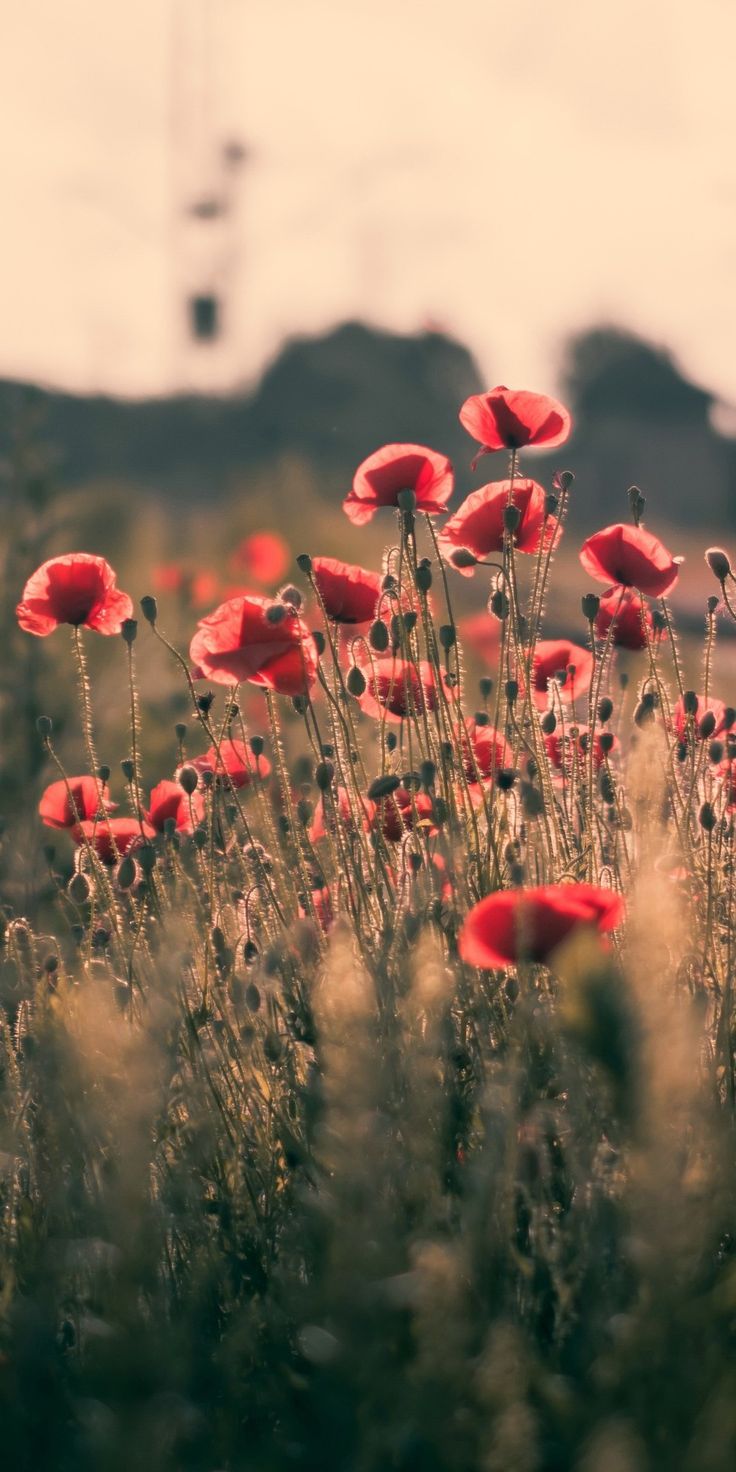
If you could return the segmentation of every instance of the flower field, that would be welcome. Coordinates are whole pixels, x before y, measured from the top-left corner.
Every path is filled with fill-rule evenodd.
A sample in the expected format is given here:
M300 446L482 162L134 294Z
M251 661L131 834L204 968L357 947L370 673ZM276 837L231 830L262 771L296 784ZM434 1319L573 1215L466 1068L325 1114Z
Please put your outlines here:
M736 1461L736 1055L734 1051L736 711L716 677L719 633L736 619L729 553L702 547L711 581L695 683L677 637L678 568L639 489L622 490L619 521L576 540L576 477L560 467L544 486L533 478L535 449L560 452L572 429L567 408L545 395L497 386L460 407L478 487L453 509L454 467L441 451L419 444L384 444L359 465L343 506L347 550L383 532L383 561L363 567L263 528L233 548L227 572L170 560L144 588L89 550L24 561L12 636L33 660L52 647L63 717L51 705L19 710L14 739L37 755L21 804L44 877L10 881L38 871L26 853L6 859L0 962L0 1422L9 1470L193 1472L661 1472L729 1472ZM575 636L557 614L556 558L573 544L585 581ZM114 706L121 748L107 765L98 732L101 707ZM162 727L154 699L159 681L176 685L180 719Z

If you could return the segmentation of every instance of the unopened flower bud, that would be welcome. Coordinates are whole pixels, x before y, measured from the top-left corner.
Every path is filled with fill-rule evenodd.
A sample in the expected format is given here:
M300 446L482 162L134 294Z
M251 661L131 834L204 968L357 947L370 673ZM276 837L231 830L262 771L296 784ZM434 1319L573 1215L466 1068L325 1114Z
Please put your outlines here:
M296 558L297 565L302 572L306 574L311 573L312 567L312 562L311 557L307 554L299 554Z
M553 493L548 493L545 498L545 517L548 518L555 516L557 514L559 503L558 497Z
M583 615L588 622L592 623L597 616L600 608L600 598L594 593L586 593L581 600L581 604Z
M716 826L717 820L712 804L708 802L704 802L701 806L698 817L701 826L705 832L711 833Z
M123 857L118 866L116 874L116 882L119 889L123 891L129 890L132 886L135 880L137 871L135 862L132 855L128 854Z
M724 583L731 573L731 566L729 557L725 550L719 547L711 547L705 551L705 559L710 569L719 582Z
M434 784L436 776L436 768L434 763L430 760L425 760L420 764L419 773L421 784L427 789L431 788Z
M368 637L368 641L372 649L378 652L383 652L388 648L389 640L389 632L386 624L382 619L377 619L372 625L369 631Z
M694 690L685 690L682 697L683 705L683 709L686 715L696 715L698 710L699 702L697 694Z
M106 764L102 764L98 767L97 776L101 782L106 783L109 779L111 772L110 767Z
M122 623L120 632L125 643L130 647L135 642L138 627L137 620L132 618L127 618Z
M510 603L507 594L501 589L496 589L496 591L492 594L489 605L490 612L502 622L507 618L510 611Z
M157 601L154 596L146 595L140 599L141 610L145 619L153 626L156 624L158 611L157 606Z
M560 492L566 492L570 490L574 482L575 478L573 472L566 470L555 472L553 479L553 487Z
M135 767L133 761L128 758L122 760L120 764L123 775L128 782L133 782L135 775Z
M325 636L321 630L317 629L312 631L312 638L319 657L320 657L324 654L326 647L326 641Z
M557 727L557 720L554 712L550 710L545 712L541 719L541 729L545 735L552 735Z
M368 789L368 797L374 802L389 796L398 789L401 784L399 777L394 774L387 774L383 776L376 778L370 785Z
M335 771L333 764L328 761L324 761L317 764L315 771L315 781L318 788L323 792L327 791L331 786L334 779Z
M605 755L609 754L613 747L615 739L614 734L609 731L603 731L598 738L600 749Z
M53 728L53 723L50 717L44 715L37 717L36 726L39 735L45 739L51 735Z
M517 680L511 679L505 683L505 692L506 698L509 704L514 704L519 695L519 686Z
M357 665L353 665L349 671L346 680L346 686L350 694L356 697L360 697L364 692L366 688L366 682L365 677L360 669Z
M302 606L303 600L303 596L300 590L293 585L289 584L281 590L280 595L281 601L285 604L297 610Z
M257 758L263 754L264 748L264 738L260 735L251 735L249 743L252 754Z
M493 679L488 676L482 676L479 681L479 688L481 696L485 700L489 699L493 690Z
M718 765L723 760L724 754L724 746L722 741L716 739L710 743L709 752L709 759L714 765Z
M88 900L91 893L90 884L85 874L78 870L69 881L68 890L71 899L77 904L83 904Z
M186 795L192 795L196 790L199 784L199 775L196 769L192 766L187 764L181 768L178 778L179 783Z
M456 640L456 631L454 625L448 624L440 626L438 632L439 641L443 649L447 651L454 647Z
M467 569L476 566L479 560L476 557L469 549L463 548L456 548L450 555L449 560L451 565L458 569Z
M707 711L703 716L698 725L698 734L701 739L707 740L714 734L716 725L716 719L715 714L711 711Z
M604 724L609 721L613 712L613 703L609 697L606 696L601 698L598 705L598 719Z
M415 583L419 592L423 593L427 593L430 589L432 585L432 571L430 566L420 564L417 568L415 578Z
M289 611L284 603L274 601L265 611L265 616L268 623L272 625L277 625L287 619Z

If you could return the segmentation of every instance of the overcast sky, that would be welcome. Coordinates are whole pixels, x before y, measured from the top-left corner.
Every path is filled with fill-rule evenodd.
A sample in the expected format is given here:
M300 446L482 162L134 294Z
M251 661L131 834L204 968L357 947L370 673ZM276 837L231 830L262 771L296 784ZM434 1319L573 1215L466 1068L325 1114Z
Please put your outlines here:
M161 392L179 382L252 380L289 333L317 331L349 315L408 331L436 322L469 343L489 381L540 388L553 386L561 341L570 330L613 319L672 347L689 374L736 402L736 88L736 2L730 0L384 0L25 0L6 9L0 28L0 190L4 208L0 248L0 373L128 393ZM235 137L249 147L227 228L187 224L185 204L220 185L212 149ZM183 297L214 282L225 293L231 330L220 352L186 352L181 331Z

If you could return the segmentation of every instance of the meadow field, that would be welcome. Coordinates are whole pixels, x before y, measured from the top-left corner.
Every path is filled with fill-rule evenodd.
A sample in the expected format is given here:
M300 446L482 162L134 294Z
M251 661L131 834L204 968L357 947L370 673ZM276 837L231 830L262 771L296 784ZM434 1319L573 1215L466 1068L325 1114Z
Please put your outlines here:
M677 635L679 560L666 541L667 511L624 484L606 527L580 535L567 408L545 395L499 387L458 404L476 489L450 513L455 471L439 446L387 443L359 464L341 511L320 499L298 463L283 465L278 526L267 476L249 488L247 535L236 502L169 513L116 493L55 499L32 436L19 435L10 458L0 617L3 626L0 893L0 1433L8 1472L283 1472L730 1472L736 1463L736 1056L734 1052L736 697L731 676L736 589L727 548L687 545L706 570L701 639ZM559 457L557 470L535 480L535 450Z

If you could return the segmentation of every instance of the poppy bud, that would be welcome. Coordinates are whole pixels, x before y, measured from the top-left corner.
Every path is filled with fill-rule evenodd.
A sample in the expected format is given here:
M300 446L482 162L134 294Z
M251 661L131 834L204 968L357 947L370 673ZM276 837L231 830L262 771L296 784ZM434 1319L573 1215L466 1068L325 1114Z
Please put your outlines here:
M259 735L253 735L250 739L249 743L252 754L257 758L263 754L264 748L264 738Z
M199 783L199 775L196 769L190 765L185 765L180 770L178 779L179 784L187 795L192 795L196 790Z
M383 577L381 584L381 590L384 592L398 592L398 585L395 576L391 573L386 573Z
M552 493L548 493L545 498L545 517L549 518L556 515L558 509L559 503L557 496Z
M512 534L517 530L521 520L521 510L512 502L503 509L503 523L505 530Z
M136 855L141 869L146 876L150 875L153 871L156 865L156 850L149 844L145 844L136 851Z
M654 719L654 710L651 704L646 703L643 698L638 704L634 712L634 722L640 728Z
M407 634L411 634L416 627L418 619L418 615L413 611L408 611L402 614L403 626Z
M722 583L731 575L731 566L729 557L725 550L719 547L710 547L704 554L706 562L716 578Z
M133 782L135 775L135 767L133 761L130 759L123 759L120 764L123 775L128 782Z
M629 681L629 677L628 673L624 671L620 673L619 678L619 685L621 690L624 691L628 688Z
M721 600L715 595L710 595L707 600L706 605L708 615L712 617L717 611Z
M246 965L251 965L258 955L258 948L254 941L250 939L243 944L243 958Z
M676 756L678 761L682 763L686 760L688 753L688 747L686 742L678 742L676 749Z
M277 625L285 620L288 616L288 608L282 603L278 602L274 602L266 609L265 614L266 621L272 625Z
M89 882L87 878L81 871L77 871L72 877L68 886L68 892L72 900L77 904L84 904L89 898L91 890Z
M505 683L505 693L507 701L513 705L518 697L519 689L518 681L511 679Z
M546 711L542 717L540 722L542 731L545 735L552 735L557 727L557 720L553 711Z
M135 641L137 634L137 629L138 625L136 620L132 618L128 618L123 621L120 632L125 643L130 647Z
M366 688L366 680L361 670L357 665L353 665L348 673L346 681L346 686L350 694L356 697L360 697L364 692Z
M413 513L416 509L417 502L416 493L412 488L406 488L399 491L396 498L398 507L401 512L407 514Z
M318 629L312 631L312 636L317 652L320 657L324 654L326 647L326 640L322 631Z
M106 764L101 764L97 771L97 776L101 782L105 783L109 780L110 774L110 767Z
M477 726L482 728L490 724L490 719L488 713L485 711L480 711L475 713L473 718Z
M561 492L566 492L571 489L575 478L573 472L566 470L555 472L553 479L553 487Z
M656 608L651 610L652 628L654 633L659 634L664 633L667 627L667 621L660 609Z
M470 550L465 548L457 548L450 556L449 560L452 566L459 570L473 567L477 565L478 560Z
M36 723L36 727L39 735L45 739L51 735L53 728L53 723L50 717L46 716L38 716Z
M509 791L513 786L516 779L516 771L505 768L498 771L495 778L496 784L501 791Z
M259 989L252 981L245 990L245 1001L249 1011L255 1013L259 1010L261 1003L261 995ZM253 942L247 942L245 946L252 946Z
M443 761L452 766L454 762L454 749L451 742L445 741L440 744L440 751Z
M716 815L711 803L706 802L701 806L698 817L700 824L704 831L710 833L715 828L717 821Z
M389 640L389 634L387 626L383 620L379 619L372 624L369 632L368 639L371 648L378 652L383 652L388 648Z
M598 705L598 719L603 723L609 721L613 712L613 704L609 697L602 697Z
M174 731L178 742L183 742L187 734L187 727L185 723L180 722L175 724Z
M134 859L130 854L124 856L117 868L116 877L117 886L121 891L126 891L132 887L136 877L136 867Z
M606 731L601 733L598 739L601 751L606 755L610 753L613 747L615 739L614 735L611 731Z
M434 763L430 760L425 760L420 764L419 773L421 784L427 789L431 788L434 784L436 776L436 768Z
M447 806L443 798L439 796L434 799L433 810L433 815L436 826L440 826L446 821L448 814Z
M197 697L196 705L199 711L206 716L209 712L215 700L215 695L213 691L209 691L204 694Z
M686 690L683 694L682 701L685 714L693 716L697 714L699 704L699 700L696 692L692 690Z
M716 725L716 718L713 711L709 711L704 714L698 726L698 733L700 738L707 741L714 733Z
M727 706L724 710L722 718L722 726L725 731L729 731L736 720L736 710L732 707Z
M449 651L456 644L456 631L454 626L449 624L439 626L438 635L441 646L445 651Z
M410 852L408 856L408 863L411 870L414 874L418 873L422 867L423 861L421 854L414 852Z
M724 752L724 746L722 742L716 739L711 742L709 749L709 759L714 765L718 765L723 760Z
M428 592L432 585L432 573L430 565L420 565L416 568L415 583L419 592L424 593Z
M583 615L590 623L594 622L598 614L600 607L600 598L595 593L586 593L581 600L581 604Z
M288 585L281 590L280 597L282 602L297 610L302 606L303 598L301 591L293 585Z
M158 612L157 601L153 596L147 595L140 599L141 610L145 618L151 626L155 626Z
M304 716L308 708L308 702L306 697L302 695L297 695L292 698L292 706L296 714L300 716Z
M615 802L615 790L609 772L602 768L598 777L599 792L603 801L609 806L613 806Z
M401 784L399 776L387 774L383 776L376 778L370 785L368 789L368 796L373 802L389 796L399 788Z
M58 958L54 955L50 955L45 958L43 965L43 969L48 974L54 974L58 968L59 964Z
M541 792L534 786L530 783L523 783L521 787L522 805L525 817L534 818L541 816L544 811L544 802Z
M200 826L195 828L192 836L195 846L201 851L206 846L208 837L206 828Z
M398 744L398 737L394 731L389 731L386 735L386 743L388 751L391 752L395 751Z
M498 589L492 594L489 605L491 613L501 621L504 621L508 616L510 609L510 603L507 595L502 589Z
M489 699L492 693L493 687L493 682L492 677L484 676L479 679L479 688L482 698L485 700Z
M312 562L311 557L307 554L299 554L296 558L296 564L303 573L308 574L312 571Z
M332 784L335 774L334 767L330 761L324 761L317 764L315 771L315 782L320 791L324 792L328 790Z
M637 486L631 486L628 491L629 504L634 521L636 526L638 526L644 511L646 502L645 498L640 490Z

